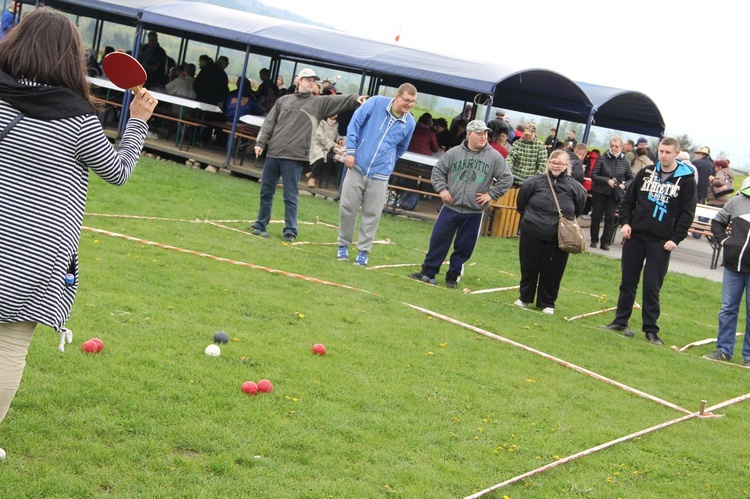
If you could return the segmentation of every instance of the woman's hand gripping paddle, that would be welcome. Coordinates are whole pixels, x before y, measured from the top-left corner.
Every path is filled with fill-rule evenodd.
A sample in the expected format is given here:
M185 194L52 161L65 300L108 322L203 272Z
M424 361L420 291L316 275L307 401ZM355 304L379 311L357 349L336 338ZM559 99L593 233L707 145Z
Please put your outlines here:
M102 61L102 68L105 74L113 84L123 89L131 90L136 94L140 91L147 78L146 72L142 66L136 59L124 52L113 52L104 57Z

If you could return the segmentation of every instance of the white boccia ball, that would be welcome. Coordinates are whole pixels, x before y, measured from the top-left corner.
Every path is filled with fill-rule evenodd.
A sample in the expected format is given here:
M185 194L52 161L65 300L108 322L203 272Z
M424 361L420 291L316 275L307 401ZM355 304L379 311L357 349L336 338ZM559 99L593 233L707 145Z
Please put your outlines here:
M0 461L4 461L6 458L6 453L1 447L0 449Z
M208 345L205 349L205 354L212 357L218 357L221 353L219 346L215 344L210 344L212 345Z

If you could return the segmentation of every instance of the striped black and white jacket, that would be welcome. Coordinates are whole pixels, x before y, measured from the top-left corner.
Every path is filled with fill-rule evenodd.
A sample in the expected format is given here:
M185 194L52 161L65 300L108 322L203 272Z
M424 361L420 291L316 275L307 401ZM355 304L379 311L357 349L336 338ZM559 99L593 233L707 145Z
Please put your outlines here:
M0 143L0 323L31 321L43 324L63 333L71 311L78 285L78 247L87 193L89 169L113 185L123 185L133 172L148 130L147 124L140 119L130 119L117 150L109 143L95 113L65 118L47 120L24 116ZM0 131L20 113L0 97Z

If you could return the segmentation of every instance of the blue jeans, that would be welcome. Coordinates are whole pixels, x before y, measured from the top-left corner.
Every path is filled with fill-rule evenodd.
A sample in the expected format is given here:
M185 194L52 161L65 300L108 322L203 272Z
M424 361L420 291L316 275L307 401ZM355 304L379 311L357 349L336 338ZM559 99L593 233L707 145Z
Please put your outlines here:
M717 348L727 356L733 357L736 337L736 331L741 300L744 292L745 298L746 316L750 306L750 273L736 272L725 267L723 275L722 298L721 308L718 317L719 324L717 342ZM750 321L746 321L744 343L742 352L744 360L750 360Z
M285 208L285 225L283 234L297 237L297 217L300 174L304 165L301 161L273 158L267 157L263 166L260 194L260 207L257 219L253 224L253 228L263 231L267 231L267 227L270 222L274 196L279 178L283 180L283 193Z

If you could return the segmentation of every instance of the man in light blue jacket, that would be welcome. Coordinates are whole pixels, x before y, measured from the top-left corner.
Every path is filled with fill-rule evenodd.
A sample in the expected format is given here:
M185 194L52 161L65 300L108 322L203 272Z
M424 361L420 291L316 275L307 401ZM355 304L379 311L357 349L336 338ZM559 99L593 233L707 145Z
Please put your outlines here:
M343 184L340 203L340 215L338 245L338 260L348 260L348 246L352 244L358 210L362 211L360 227L357 243L358 252L355 264L367 266L368 257L379 222L388 188L388 180L394 169L396 160L406 152L416 125L415 120L409 111L417 101L417 90L412 84L404 83L397 89L397 94L393 99L383 96L370 97L354 114L347 129L345 166L349 168Z

